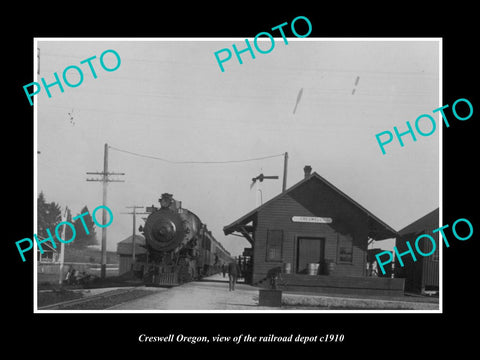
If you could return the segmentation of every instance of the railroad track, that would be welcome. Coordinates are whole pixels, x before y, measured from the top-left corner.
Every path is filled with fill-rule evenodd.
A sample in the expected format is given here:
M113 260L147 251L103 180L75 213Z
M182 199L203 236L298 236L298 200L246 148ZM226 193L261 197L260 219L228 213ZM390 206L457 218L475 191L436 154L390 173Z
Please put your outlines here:
M154 293L150 290L146 290L143 288L133 287L135 288L120 289L116 289L83 298L71 300L40 307L37 310L103 310L113 306L148 295Z

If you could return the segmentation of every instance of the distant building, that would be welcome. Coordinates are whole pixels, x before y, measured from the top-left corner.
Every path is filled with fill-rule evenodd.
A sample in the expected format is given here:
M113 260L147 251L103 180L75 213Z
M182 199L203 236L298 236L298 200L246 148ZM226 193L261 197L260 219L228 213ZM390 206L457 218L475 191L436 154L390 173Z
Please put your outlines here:
M133 247L132 236L130 236L125 239L117 243L117 253L119 256L119 276L131 270L132 268L132 257ZM145 248L145 238L140 235L135 235L135 258L137 262L145 262L146 260L147 252Z
M38 246L37 247L37 274L58 274L59 270L59 266L60 248L53 248L50 242L45 242ZM45 239L39 236L40 241ZM41 246L43 253L39 250ZM43 277L42 279L44 282L46 281ZM58 281L58 278L54 280Z
M37 246L37 261L40 263L55 263L58 261L59 255L59 251L56 250L58 249L53 248L49 242L41 243L41 247L43 251L43 255L40 250L40 246ZM40 236L39 239L43 240Z
M439 209L437 208L399 231L399 235L396 240L396 246L399 253L407 252L406 240L413 246L417 237L422 234L428 234L434 238L436 245L436 249L432 255L426 257L418 255L416 257L417 261L414 262L410 255L403 256L402 260L404 264L403 268L397 261L395 264L395 277L405 278L405 290L410 292L423 293L427 291L439 291L439 232L433 233L433 231L439 227ZM429 240L419 241L420 250L424 253L430 253L433 248L433 244Z

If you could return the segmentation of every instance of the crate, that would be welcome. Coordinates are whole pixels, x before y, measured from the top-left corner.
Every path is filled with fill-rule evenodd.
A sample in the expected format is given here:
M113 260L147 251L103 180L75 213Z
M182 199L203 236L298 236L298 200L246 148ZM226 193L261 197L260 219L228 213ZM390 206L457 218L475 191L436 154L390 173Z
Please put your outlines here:
M281 307L282 297L282 291L280 290L266 289L262 289L260 290L259 291L259 306Z

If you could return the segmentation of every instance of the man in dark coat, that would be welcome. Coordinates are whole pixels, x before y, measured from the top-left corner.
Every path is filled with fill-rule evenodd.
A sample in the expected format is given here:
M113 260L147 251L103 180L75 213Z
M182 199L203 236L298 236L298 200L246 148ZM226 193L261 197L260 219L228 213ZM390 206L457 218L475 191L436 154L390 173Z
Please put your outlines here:
M234 260L230 262L228 266L229 282L229 291L234 291L235 289L235 284L240 273L240 270L238 265Z

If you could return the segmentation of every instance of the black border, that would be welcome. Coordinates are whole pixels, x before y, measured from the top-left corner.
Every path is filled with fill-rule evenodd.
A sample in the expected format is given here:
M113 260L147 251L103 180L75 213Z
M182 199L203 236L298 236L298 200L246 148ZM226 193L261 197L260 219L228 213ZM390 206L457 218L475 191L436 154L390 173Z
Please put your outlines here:
M98 4L67 8L40 5L21 11L22 16L15 25L3 24L7 51L3 58L7 75L4 107L9 110L4 120L5 133L10 140L4 149L5 171L8 211L4 216L6 263L5 283L8 305L4 308L7 316L12 313L6 346L18 351L28 345L37 355L41 349L63 346L73 351L86 351L86 356L111 355L127 350L163 357L172 344L141 344L136 340L141 333L159 335L173 333L189 335L218 335L233 336L238 334L269 335L340 333L346 335L343 343L303 345L293 344L242 344L247 351L266 348L315 351L311 355L329 354L339 356L350 350L361 356L389 356L396 353L413 356L459 345L464 351L474 346L474 328L468 328L471 312L475 313L474 292L476 287L478 243L478 216L472 207L475 185L478 181L476 172L475 139L479 112L478 91L475 82L478 78L475 9L462 4L451 4L423 9L419 4L397 3L383 3L380 7L364 3L352 6L348 3L326 6L321 2L295 9L293 4L274 4L265 12L260 12L258 5L224 3L217 5L203 3L197 11L185 2L182 9L172 10L164 4L139 4L112 3L102 10ZM249 37L300 15L308 17L313 25L312 37L443 37L443 104L451 104L459 98L467 98L474 106L474 116L466 122L451 120L451 128L443 128L443 224L451 224L458 218L468 218L476 230L470 240L463 242L452 240L450 249L444 248L443 276L444 282L444 314L126 314L33 314L33 263L21 263L14 242L33 232L33 108L29 107L22 87L33 80L33 37L223 37ZM221 356L228 354L220 352L216 355L212 351L241 349L238 344L211 344L207 345L175 344L175 349Z

